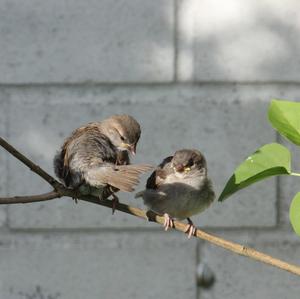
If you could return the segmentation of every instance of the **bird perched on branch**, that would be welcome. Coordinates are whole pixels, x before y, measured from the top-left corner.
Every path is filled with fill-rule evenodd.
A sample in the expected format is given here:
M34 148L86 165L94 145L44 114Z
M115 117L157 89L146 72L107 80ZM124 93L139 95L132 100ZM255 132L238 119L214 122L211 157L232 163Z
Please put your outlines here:
M151 210L160 215L163 215L165 219L164 226L166 231L170 227L174 227L173 218L180 219L187 219L189 224L187 231L189 238L196 233L196 228L190 218L191 216L201 212L211 204L215 196L211 182L207 175L207 167L205 157L197 150L183 149L175 152L173 156L165 158L162 162L147 180L146 190L137 193L135 197L142 197L146 206Z
M132 192L134 188L139 182L139 175L153 168L149 165L145 164L130 165L129 153L135 154L137 145L141 132L140 126L134 118L128 115L114 115L100 122L92 122L75 130L65 141L61 149L54 159L54 169L56 174L67 187L76 188L83 194L91 194L102 199L112 196L114 200L113 212L118 201L114 193L119 190L123 191Z

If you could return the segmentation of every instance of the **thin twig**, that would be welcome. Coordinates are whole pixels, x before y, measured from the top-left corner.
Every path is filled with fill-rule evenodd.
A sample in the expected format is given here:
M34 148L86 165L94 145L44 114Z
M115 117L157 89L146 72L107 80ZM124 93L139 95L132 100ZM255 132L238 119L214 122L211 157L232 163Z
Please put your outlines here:
M47 173L15 149L0 137L0 144L8 151L32 170L48 182L53 187L58 189L44 194L30 196L10 197L0 198L0 204L11 204L35 202L49 200L63 196L80 199L84 201L111 208L113 205L112 201L106 199L100 200L98 198L91 196L85 196L79 195L77 191L66 188ZM195 237L205 240L211 243L236 253L281 269L300 276L300 267L292 264L290 264L255 250L239 244L225 240L216 236L209 234L199 229L197 229ZM149 218L148 212L135 207L120 203L117 203L116 210L144 219L164 225L164 217L154 214ZM182 232L186 232L189 225L179 221L174 221L174 229Z
M21 204L30 203L45 201L50 200L61 197L61 194L55 191L52 191L47 193L36 195L23 196L5 197L1 197L0 200L0 204L18 204L23 203Z
M300 276L300 267L283 261L270 256L260 252L252 248L247 247L221 238L207 233L197 228L195 237L205 240L213 244L236 253L273 266L284 270L289 272ZM150 220L148 217L147 212L138 208L127 205L126 204L118 203L115 209L125 213L144 219ZM80 199L90 202L110 208L112 208L112 201L108 200L100 200L96 198L89 198L85 197ZM189 226L188 224L174 220L174 229L182 232L186 232ZM164 225L164 217L157 215L153 215L151 221Z

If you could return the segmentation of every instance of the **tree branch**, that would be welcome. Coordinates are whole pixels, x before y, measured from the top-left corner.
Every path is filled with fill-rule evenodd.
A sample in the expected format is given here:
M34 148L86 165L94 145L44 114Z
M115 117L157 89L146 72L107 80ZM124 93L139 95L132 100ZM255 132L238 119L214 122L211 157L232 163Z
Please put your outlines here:
M45 201L50 200L61 197L61 194L55 191L53 191L46 193L37 195L23 196L5 197L1 197L0 200L0 204L21 204Z
M0 145L16 158L19 160L28 167L28 168L34 172L50 184L55 190L59 190L59 189L64 186L61 184L55 179L51 176L45 171L26 157L18 151L11 145L5 141L1 136L0 138Z
M64 196L68 197L81 199L81 200L92 203L110 208L113 206L112 201L107 199L99 200L98 198L91 196L81 196L77 191L66 188L42 169L16 150L16 149L7 143L4 139L0 137L0 145L4 147L9 152L50 184L55 190L44 194L29 196L21 196L0 198L0 204L11 204L36 202L50 200ZM287 263L281 260L277 259L248 247L229 241L207 233L199 229L197 229L195 237L205 240L211 243L236 253L281 269L300 276L300 267L292 264ZM116 210L144 219L152 221L164 225L164 217L145 211L135 207L120 203L116 204ZM179 221L174 221L174 229L175 229L184 233L187 229L189 225Z

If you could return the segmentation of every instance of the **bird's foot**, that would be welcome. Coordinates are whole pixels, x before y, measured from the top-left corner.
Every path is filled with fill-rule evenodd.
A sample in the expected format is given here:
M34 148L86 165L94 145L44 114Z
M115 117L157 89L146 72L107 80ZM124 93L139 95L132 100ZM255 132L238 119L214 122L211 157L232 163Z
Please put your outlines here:
M74 199L75 204L78 204L78 198L76 197L72 197L73 201Z
M74 195L72 197L72 201L73 199L75 203L78 204L78 200L82 194L81 193L79 189L77 188L72 191L74 191Z
M188 237L190 240L191 236L195 236L197 229L190 218L187 218L188 223L188 227L186 231L184 232L188 234Z
M119 200L117 196L113 193L110 195L113 197L112 202L112 216L115 212L116 207L119 202Z
M174 228L174 222L172 218L166 213L164 215L164 227L166 232L169 228Z

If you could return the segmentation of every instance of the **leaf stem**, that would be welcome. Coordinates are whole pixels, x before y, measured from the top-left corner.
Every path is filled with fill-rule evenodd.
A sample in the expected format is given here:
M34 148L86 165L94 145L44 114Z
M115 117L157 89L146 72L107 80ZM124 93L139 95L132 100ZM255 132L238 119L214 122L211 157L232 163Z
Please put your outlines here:
M290 175L296 176L300 176L300 173L291 172Z

